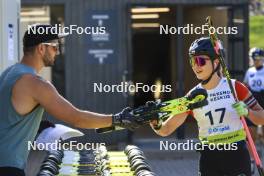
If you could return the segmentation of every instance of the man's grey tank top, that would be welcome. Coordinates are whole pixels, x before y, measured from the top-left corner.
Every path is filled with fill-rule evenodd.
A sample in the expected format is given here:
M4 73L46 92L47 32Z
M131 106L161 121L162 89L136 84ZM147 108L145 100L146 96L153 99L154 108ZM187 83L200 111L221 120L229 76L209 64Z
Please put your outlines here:
M34 69L30 67L23 64L18 63L9 67L1 74L0 79L0 159L0 167L16 167L24 170L26 164L29 152L28 146L29 142L33 142L38 130L41 119L44 111L42 107L38 106L29 113L23 116L19 115L15 110L12 104L11 99L12 89L17 80L26 74L37 75Z

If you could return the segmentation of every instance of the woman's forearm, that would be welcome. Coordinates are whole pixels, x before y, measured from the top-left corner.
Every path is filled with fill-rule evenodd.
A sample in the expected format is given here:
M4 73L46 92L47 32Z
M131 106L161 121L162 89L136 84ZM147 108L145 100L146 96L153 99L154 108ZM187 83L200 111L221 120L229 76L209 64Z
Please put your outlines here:
M249 118L254 124L259 125L264 125L264 112L263 108L262 110L255 110L249 109Z

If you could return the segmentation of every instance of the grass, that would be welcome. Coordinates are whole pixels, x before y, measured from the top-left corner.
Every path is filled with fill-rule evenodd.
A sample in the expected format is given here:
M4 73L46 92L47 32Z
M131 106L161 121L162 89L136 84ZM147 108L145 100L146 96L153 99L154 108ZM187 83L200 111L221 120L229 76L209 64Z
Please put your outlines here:
M250 41L250 48L255 47L259 47L264 49L264 15L258 15L256 16L250 16L249 28L250 34L249 33Z

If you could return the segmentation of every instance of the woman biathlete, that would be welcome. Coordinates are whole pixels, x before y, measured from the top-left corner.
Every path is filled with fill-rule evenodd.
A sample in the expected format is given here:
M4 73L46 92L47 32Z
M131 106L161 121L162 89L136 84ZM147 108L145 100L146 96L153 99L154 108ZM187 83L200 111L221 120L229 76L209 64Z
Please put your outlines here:
M236 80L232 80L239 102L236 103L228 85L227 79L223 77L220 71L221 70L219 61L209 38L207 37L203 37L193 42L189 49L190 63L196 76L201 82L190 91L189 93L198 88L201 88L206 90L208 94L208 105L193 110L187 113L178 114L167 119L162 125L158 125L157 121L151 121L150 125L157 134L161 136L168 136L184 122L189 114L195 118L198 124L199 130L199 138L202 144L229 145L236 146L234 150L226 150L227 147L219 148L211 150L212 148L205 145L204 149L200 151L199 175L204 176L251 176L251 167L249 151L248 151L246 143L246 135L241 121L240 120L240 116L247 116L254 124L264 124L264 111L250 92L243 84Z

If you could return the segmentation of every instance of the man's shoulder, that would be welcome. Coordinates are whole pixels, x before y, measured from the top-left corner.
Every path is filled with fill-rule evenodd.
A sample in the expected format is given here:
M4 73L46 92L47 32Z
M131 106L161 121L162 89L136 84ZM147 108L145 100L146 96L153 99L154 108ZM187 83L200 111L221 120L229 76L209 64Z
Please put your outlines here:
M16 84L20 87L21 85L21 87L25 87L26 89L33 90L39 87L44 87L52 85L47 81L40 77L41 76L29 74L24 74L24 76L23 74L19 80L18 80Z
M51 95L58 91L56 91L56 89L50 82L43 79L38 76L34 75L26 74L21 77L21 78L16 84L13 90L13 93L17 93L15 94L33 98L36 102L40 103L40 99L44 99L49 97L49 95Z
M43 79L42 80L39 76L30 74L25 74L21 76L20 80L21 82L25 82L29 84L36 84L44 82Z

